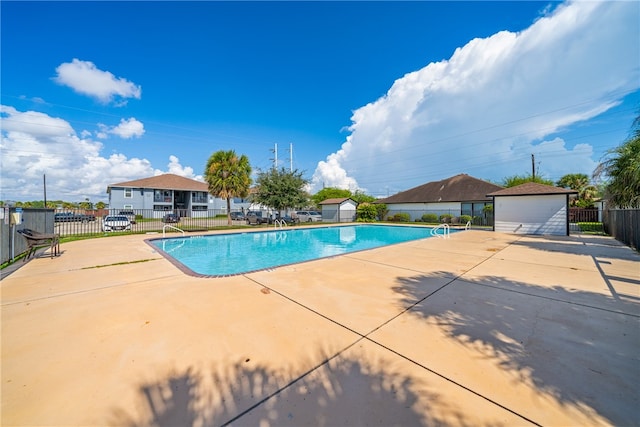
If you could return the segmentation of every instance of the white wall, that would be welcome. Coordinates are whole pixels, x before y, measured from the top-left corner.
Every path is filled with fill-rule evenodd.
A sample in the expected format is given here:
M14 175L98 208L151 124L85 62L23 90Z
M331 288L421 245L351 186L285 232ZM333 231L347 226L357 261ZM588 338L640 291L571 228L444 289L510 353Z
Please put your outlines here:
M387 204L387 208L391 214L400 212L409 213L411 217L409 221L413 221L416 219L420 219L425 211L434 212L441 214L445 211L449 212L455 216L459 216L461 211L461 202L441 202L439 203L397 203Z
M347 200L340 204L330 204L322 205L322 212L321 212L323 221L330 222L350 222L355 220L357 203L351 200Z
M495 231L520 234L555 235L567 235L567 226L568 216L566 194L558 195L516 196L501 196L495 197L494 211L495 225Z
M339 212L340 210L339 217L341 222L348 222L355 221L356 211L356 201L348 200L344 202L339 206Z

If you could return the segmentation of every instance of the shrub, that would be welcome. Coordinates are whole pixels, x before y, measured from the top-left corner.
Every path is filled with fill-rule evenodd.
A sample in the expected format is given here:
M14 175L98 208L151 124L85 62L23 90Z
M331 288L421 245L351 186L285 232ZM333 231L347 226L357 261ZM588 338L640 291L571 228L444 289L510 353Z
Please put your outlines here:
M601 233L604 231L602 222L580 222L578 223L577 223L579 227L582 232L597 232Z
M469 215L461 215L459 219L461 224L465 224L465 225L470 221L472 220L472 217Z
M438 221L438 217L436 214L432 213L425 213L427 214L423 214L421 218L423 222L432 223L437 223Z
M388 209L386 204L382 203L376 203L378 204L374 204L377 214L377 219L382 221L384 217L385 218L388 213Z
M406 213L397 213L390 217L390 221L397 222L409 222L410 220L410 214Z
M440 215L439 219L441 223L450 223L453 216L450 214L443 214L441 215Z
M377 220L378 212L376 206L372 204L368 203L362 203L357 206L356 212L356 222L373 222Z

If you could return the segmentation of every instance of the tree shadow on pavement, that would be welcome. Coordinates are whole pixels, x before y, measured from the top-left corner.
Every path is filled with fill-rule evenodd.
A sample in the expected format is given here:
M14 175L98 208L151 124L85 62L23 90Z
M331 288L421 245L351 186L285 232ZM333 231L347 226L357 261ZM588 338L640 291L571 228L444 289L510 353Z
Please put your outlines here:
M218 426L231 425L290 426L311 425L318 426L391 425L436 425L444 423L424 409L424 401L435 403L438 399L437 394L421 392L419 397L411 389L414 380L401 375L385 372L362 361L355 361L338 357L298 378L286 380L292 376L263 367L253 367L246 363L238 363L230 367L214 367L207 373L192 368L172 374L155 382L141 385L139 389L142 405L135 414L116 408L112 413L112 421L114 425L171 427L178 426ZM453 412L458 418L464 419L462 412Z
M588 255L594 257L600 257L634 261L640 261L640 254L624 244L611 237L605 236L537 236L528 235L526 239L520 240L513 243L514 246L522 246L543 251L554 252L569 254Z
M579 407L586 405L616 425L640 425L639 400L640 366L638 354L640 339L640 318L637 304L615 301L603 294L569 290L558 287L544 287L510 280L497 276L484 276L473 280L459 279L431 295L412 308L410 313L438 326L445 334L470 348L482 353L481 358L493 360L500 367L532 382L537 389L553 396L561 402ZM405 306L415 302L424 294L425 284L447 272L435 272L431 275L422 275L400 279L395 291L401 294ZM625 305L623 313L608 309L612 303Z

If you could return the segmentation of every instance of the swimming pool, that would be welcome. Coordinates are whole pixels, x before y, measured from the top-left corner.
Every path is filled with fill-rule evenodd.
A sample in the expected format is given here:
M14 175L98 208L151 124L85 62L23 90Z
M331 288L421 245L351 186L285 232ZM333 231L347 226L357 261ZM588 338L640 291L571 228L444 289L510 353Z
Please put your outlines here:
M432 227L418 226L350 225L347 226L317 227L272 230L261 232L235 233L174 238L150 239L149 243L172 262L187 273L199 276L224 276L235 275L354 252L414 240L432 237Z

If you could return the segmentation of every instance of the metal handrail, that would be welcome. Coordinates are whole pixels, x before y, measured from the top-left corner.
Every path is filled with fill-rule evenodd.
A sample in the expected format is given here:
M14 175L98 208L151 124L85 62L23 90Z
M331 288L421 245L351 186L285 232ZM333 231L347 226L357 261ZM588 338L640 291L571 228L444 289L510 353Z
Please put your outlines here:
M450 228L448 224L444 223L430 230L432 231L430 232L432 236L436 236L440 238L449 238L450 234ZM441 234L436 231L440 229L444 230L442 234Z
M288 225L285 220L274 219L274 228L278 227L280 228L287 227Z
M165 231L167 227L171 228L180 232L181 232L183 237L184 237L185 233L184 231L174 226L167 224L166 223L163 227L163 238L165 238Z
M465 230L467 230L471 229L472 223L471 221L468 221L465 226Z

